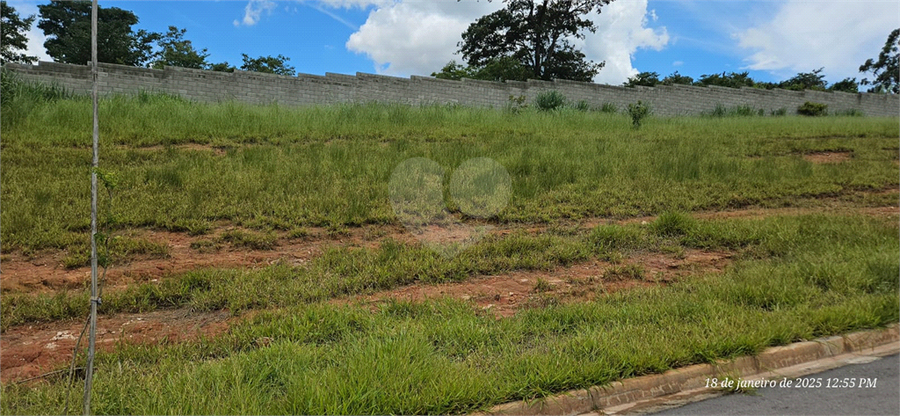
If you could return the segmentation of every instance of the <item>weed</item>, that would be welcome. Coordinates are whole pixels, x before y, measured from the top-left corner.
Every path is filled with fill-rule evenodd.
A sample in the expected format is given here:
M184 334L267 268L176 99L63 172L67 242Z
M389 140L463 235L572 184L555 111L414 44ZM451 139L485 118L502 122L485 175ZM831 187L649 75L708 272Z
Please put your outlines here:
M645 271L644 267L636 264L629 264L631 265L615 266L607 269L603 276L606 281L618 281L630 279L633 280L642 280L645 276Z
M538 94L535 99L535 107L542 111L553 111L562 108L566 102L565 96L561 93L555 90L544 92Z
M536 293L540 293L547 292L551 291L553 287L548 281L540 277L539 277L536 282L533 288L532 287L532 292Z
M627 108L627 112L630 116L632 120L633 126L636 129L640 128L643 120L645 118L651 114L651 111L649 105L643 104L640 100L636 103L628 104Z
M801 105L797 109L797 113L801 115L810 116L822 116L827 115L827 104L817 103L807 101Z
M271 250L277 245L277 237L273 234L264 234L248 231L235 229L224 232L218 239L219 242L226 242L230 244L234 247L244 247L256 250Z
M616 104L607 102L602 105L600 109L601 112L606 113L613 114L618 113L618 108Z

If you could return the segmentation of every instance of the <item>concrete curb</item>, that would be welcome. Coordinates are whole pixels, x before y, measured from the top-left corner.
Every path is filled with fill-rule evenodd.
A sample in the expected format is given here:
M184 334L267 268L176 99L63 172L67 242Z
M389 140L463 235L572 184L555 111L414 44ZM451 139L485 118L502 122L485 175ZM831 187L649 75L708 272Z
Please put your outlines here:
M823 370L840 366L834 358L849 354L871 353L877 355L886 355L900 350L900 326L891 323L886 329L861 331L839 336L835 336L770 348L755 356L746 356L727 361L719 361L713 364L700 364L671 370L661 374L655 374L624 380L607 385L572 391L556 396L530 402L518 401L495 406L484 414L491 415L575 415L590 412L611 414L640 411L653 406L672 407L660 404L660 399L668 397L684 402L695 401L685 397L704 398L722 394L721 390L706 387L707 378L722 378L727 376L732 378L755 379L804 375L819 369ZM811 363L824 358L826 362L816 365Z

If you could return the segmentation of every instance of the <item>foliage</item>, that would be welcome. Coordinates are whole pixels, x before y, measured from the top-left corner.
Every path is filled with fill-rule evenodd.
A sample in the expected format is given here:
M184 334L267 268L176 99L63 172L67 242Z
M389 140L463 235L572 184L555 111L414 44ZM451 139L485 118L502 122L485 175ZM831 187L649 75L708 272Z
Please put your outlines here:
M891 31L881 51L878 56L878 60L868 59L864 64L859 67L859 72L871 72L874 77L872 80L865 78L859 83L862 85L871 85L869 92L893 93L895 94L900 93L900 28Z
M274 57L270 56L255 58L251 58L246 54L242 54L243 63L240 68L242 70L247 71L294 76L296 73L295 68L287 63L290 59L280 54Z
M650 115L650 109L649 105L643 104L640 100L636 103L628 104L627 108L627 112L632 119L634 129L640 128L643 119Z
M808 116L822 116L827 114L827 104L820 103L816 103L807 101L802 105L798 107L797 112L798 114Z
M83 65L91 61L91 3L53 0L47 5L38 5L41 18L37 24L48 38L44 44L48 54L58 62ZM143 66L152 58L153 42L158 41L161 35L143 30L133 31L131 27L139 22L135 13L114 7L106 8L98 7L98 61L133 66Z
M232 72L237 68L227 63L229 62L224 62L220 63L211 64L208 66L208 70L220 72Z
M623 85L627 87L642 86L646 86L651 87L660 84L659 74L655 72L641 72L636 75L628 78L628 79Z
M521 81L527 81L530 77L530 71L517 60L511 57L499 57L487 61L484 65L479 67L467 66L451 61L439 72L430 74L437 78L442 79L459 80L463 78L491 81L504 81L508 80Z
M675 72L666 77L662 80L662 84L667 85L672 85L676 84L683 85L691 85L695 82L692 77L679 74L676 70Z
M157 44L160 49L156 54L155 58L151 63L151 67L157 69L161 69L165 66L169 66L199 69L207 69L209 66L205 59L209 56L205 48L199 51L194 48L190 40L183 39L187 29L179 29L174 26L169 26L167 32L159 37Z
M745 87L754 87L754 82L747 71L744 72L740 73L732 72L726 75L726 73L718 74L711 74L701 75L700 79L694 83L695 85L702 86L716 86L736 88Z
M8 5L6 1L0 1L0 64L8 62L26 63L28 64L36 62L38 57L28 56L23 53L18 52L27 48L27 39L26 35L35 19L34 15L22 18L13 7Z
M549 111L556 110L563 107L566 102L566 97L561 93L553 89L552 91L544 92L538 94L535 99L535 107L542 111Z
M812 90L825 91L827 82L824 79L824 75L821 74L824 68L820 68L807 73L799 73L795 76L785 81L781 82L778 86L779 88L798 91L807 89Z
M595 31L597 26L583 16L593 11L598 11L613 0L504 0L506 7L478 19L463 32L459 50L470 67L481 68L488 66L493 59L512 58L529 71L528 78L547 80L562 79L590 82L605 63L597 64L585 59L585 55L567 39L584 39L584 31Z
M430 76L440 79L455 80L459 80L463 78L476 79L477 70L471 67L456 63L456 60L451 60L442 68L440 72L433 72Z
M848 77L841 81L835 83L828 87L828 91L835 91L851 93L859 93L859 84L856 80L856 78L852 78Z

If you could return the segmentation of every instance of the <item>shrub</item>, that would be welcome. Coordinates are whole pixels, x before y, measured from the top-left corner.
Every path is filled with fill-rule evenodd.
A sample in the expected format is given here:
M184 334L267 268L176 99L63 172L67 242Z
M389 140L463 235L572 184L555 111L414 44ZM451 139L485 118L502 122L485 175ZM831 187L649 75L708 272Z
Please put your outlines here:
M812 116L822 116L827 114L827 104L815 103L807 101L802 105L797 108L797 113L801 115Z
M576 104L573 108L579 111L585 112L590 111L591 107L590 106L586 101L582 100Z
M634 128L639 128L641 124L642 120L650 114L650 107L639 100L637 103L628 104L627 109L628 114L631 116L633 123Z
M834 114L840 116L849 116L860 117L864 115L860 110L851 108L851 109L844 110L835 112Z
M613 103L604 103L601 108L600 111L604 113L616 113L619 111L618 110L617 106Z
M787 109L783 107L775 110L771 110L771 115L774 116L785 116L787 113Z
M508 99L507 107L506 110L516 115L524 109L528 107L528 105L526 102L526 97L523 95L518 96L510 95Z
M565 105L566 99L564 95L558 91L552 90L552 91L541 93L535 98L535 105L539 110L546 111L550 111L558 109Z

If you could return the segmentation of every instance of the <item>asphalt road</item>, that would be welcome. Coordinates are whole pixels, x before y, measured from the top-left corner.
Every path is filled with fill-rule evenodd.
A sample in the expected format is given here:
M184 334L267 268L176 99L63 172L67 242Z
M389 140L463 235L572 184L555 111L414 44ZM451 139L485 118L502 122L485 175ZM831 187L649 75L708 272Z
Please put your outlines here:
M759 388L750 393L736 393L663 411L655 415L895 415L900 415L900 355L895 354L883 358L865 357L859 361L875 360L868 362L854 364L799 378L787 379L793 383L791 387L769 387ZM797 388L798 380L801 386Z

